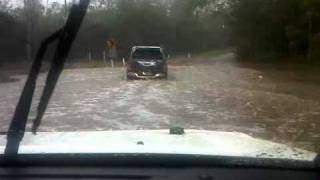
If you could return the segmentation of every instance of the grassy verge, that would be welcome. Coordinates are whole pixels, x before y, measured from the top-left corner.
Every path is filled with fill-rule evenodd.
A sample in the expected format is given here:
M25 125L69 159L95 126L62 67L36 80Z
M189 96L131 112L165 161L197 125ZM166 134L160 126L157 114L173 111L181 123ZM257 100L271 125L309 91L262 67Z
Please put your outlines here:
M231 48L226 48L228 49L222 49L214 50L210 51L197 54L196 57L205 58L211 58L219 56L224 54L229 53L235 51Z
M191 65L197 62L201 62L201 60L210 60L211 58L215 58L219 56L223 55L227 53L234 52L232 48L226 48L228 49L224 49L212 50L210 51L193 54L191 54L191 57L188 57L187 53L186 55L173 56L173 57L169 59L169 64L172 65Z
M195 62L199 62L199 60L213 58L224 54L233 51L230 47L229 49L223 49L215 50L204 52L192 54L189 58L187 54L180 55L172 55L170 59L168 61L169 65L191 65ZM90 62L88 59L82 58L84 59L71 60L67 60L67 62L65 66L66 69L89 68L96 68L111 67L111 65L110 61L105 62L101 59L92 59ZM22 61L22 62L17 63L13 63L1 64L0 69L0 71L4 72L8 72L12 75L17 74L27 74L29 71L31 64L31 62ZM42 72L43 72L47 71L50 67L50 63L49 62L45 62L42 68ZM114 61L114 66L117 67L123 67L123 65L122 60L116 60L118 61ZM1 79L6 79L3 74L2 72Z

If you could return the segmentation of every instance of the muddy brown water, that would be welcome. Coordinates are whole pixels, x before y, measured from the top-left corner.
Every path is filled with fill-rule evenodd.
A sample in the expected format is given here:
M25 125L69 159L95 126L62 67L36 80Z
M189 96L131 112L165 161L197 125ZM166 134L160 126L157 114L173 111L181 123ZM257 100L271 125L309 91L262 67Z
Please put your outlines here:
M303 72L306 77L301 77L301 73L296 70L258 67L236 63L233 53L229 53L211 59L205 58L194 59L191 64L184 66L175 64L169 67L169 80L125 81L123 68L114 68L71 69L64 71L49 105L39 131L79 131L104 130L168 129L172 126L180 126L184 128L242 132L256 137L287 144L292 146L310 150L320 152L320 84L316 76ZM0 83L0 131L6 131L26 77L25 75L15 75L9 78L18 79L18 81ZM34 119L37 101L44 84L45 74L41 75L30 117ZM30 130L30 122L27 129Z

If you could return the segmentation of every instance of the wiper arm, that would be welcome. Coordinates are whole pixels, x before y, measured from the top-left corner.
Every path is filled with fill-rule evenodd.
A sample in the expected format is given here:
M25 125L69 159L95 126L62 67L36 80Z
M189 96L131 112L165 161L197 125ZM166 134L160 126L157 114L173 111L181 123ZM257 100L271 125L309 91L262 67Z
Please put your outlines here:
M36 87L36 83L40 70L45 53L47 48L50 43L54 42L59 35L61 31L58 31L43 41L35 59L32 65L26 82L22 93L18 103L12 120L10 124L9 129L7 133L7 142L5 151L5 155L11 156L17 154L20 142L23 138L30 109L34 92Z
M38 108L37 115L33 123L32 129L33 133L36 133L46 109L55 87L57 83L59 77L63 69L66 59L71 48L73 42L76 36L85 15L90 0L82 0L78 6L73 6L70 14L66 24L60 34L58 43L56 51L52 62L51 63L51 67L49 71L44 89L40 101Z
M63 28L44 40L41 45L41 46L33 63L30 71L25 85L17 106L12 120L10 124L7 136L7 142L5 152L5 156L10 159L16 157L18 153L20 143L23 138L34 93L36 86L36 82L39 74L43 59L43 57L47 49L48 45L57 40L58 42L56 50L51 65L47 78L45 87L39 103L37 115L36 119L34 121L32 131L35 133L40 123L57 82L60 75L63 69L66 59L71 48L73 42L78 32L87 10L90 0L80 0L79 5L73 5L71 9L69 17L66 23Z

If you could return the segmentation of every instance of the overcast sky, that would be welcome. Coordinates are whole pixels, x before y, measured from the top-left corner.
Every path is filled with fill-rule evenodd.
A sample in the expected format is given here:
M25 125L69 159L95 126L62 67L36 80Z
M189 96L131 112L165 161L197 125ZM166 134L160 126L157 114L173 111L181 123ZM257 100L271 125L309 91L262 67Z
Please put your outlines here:
M13 0L10 2L14 5L19 5L19 2L22 2L22 0ZM49 5L50 3L55 2L64 3L64 0L48 0ZM46 6L47 0L40 0L44 6L45 4ZM67 2L71 2L73 0L67 0Z
M55 2L64 3L64 0L48 0L49 2L50 3ZM47 0L42 0L42 2L45 6ZM67 0L67 2L73 1L71 0Z

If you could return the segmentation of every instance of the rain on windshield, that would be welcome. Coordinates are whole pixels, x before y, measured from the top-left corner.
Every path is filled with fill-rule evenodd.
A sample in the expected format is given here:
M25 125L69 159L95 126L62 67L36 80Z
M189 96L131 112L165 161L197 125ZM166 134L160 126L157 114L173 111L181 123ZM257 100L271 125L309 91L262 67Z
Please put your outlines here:
M292 0L272 1L258 0L135 0L91 0L87 14L66 61L65 68L59 80L42 121L39 132L131 130L146 129L168 129L174 125L189 129L241 132L252 136L320 153L320 0ZM57 31L66 21L73 1L53 0L0 0L0 132L7 131L29 70L42 40ZM36 115L38 103L54 51L56 45L51 45L45 57L45 62L40 75L26 131L31 131L31 124ZM145 70L158 64L148 64L143 68L130 68L131 53L135 56L167 58L167 70L163 64L155 70ZM163 54L138 52L152 52L132 48L138 46L163 48ZM133 81L131 76L136 76Z

